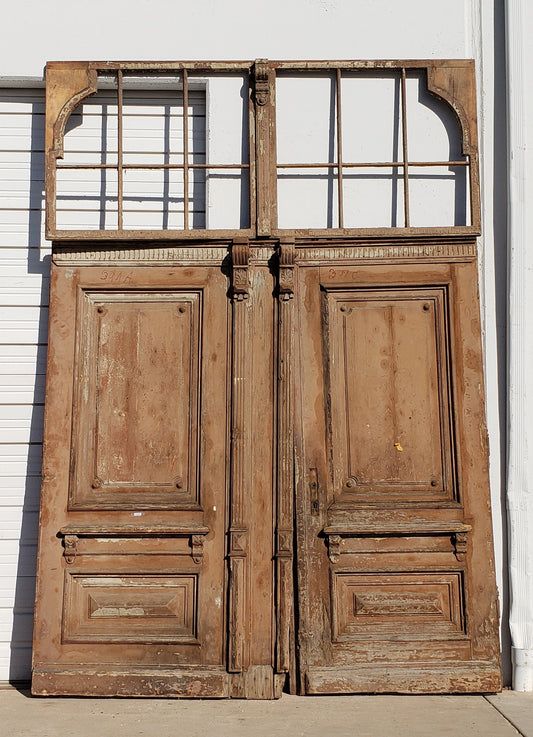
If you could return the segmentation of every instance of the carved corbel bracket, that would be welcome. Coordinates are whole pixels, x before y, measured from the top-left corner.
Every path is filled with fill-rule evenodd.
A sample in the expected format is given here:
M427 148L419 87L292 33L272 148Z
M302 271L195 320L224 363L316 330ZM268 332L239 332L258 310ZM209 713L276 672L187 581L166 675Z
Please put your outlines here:
M337 563L339 559L341 552L342 536L337 534L329 534L327 536L328 554L329 558L332 563Z
M269 78L269 70L268 61L265 59L259 59L255 61L254 67L255 87L255 98L257 105L262 106L266 105L268 103L270 95Z
M116 539L127 538L137 540L153 538L189 538L192 560L198 564L203 562L204 550L204 542L210 528L198 524L181 526L120 524L80 525L69 525L60 529L57 535L63 538L62 543L64 550L63 554L67 564L72 564L77 556L87 554L87 548L77 549L80 539L97 541L102 538L111 538ZM173 550L168 552L173 555Z
M296 251L293 239L280 240L279 249L279 290L280 298L285 301L294 298L294 277L295 259Z
M248 298L249 294L249 274L250 248L248 239L234 239L231 249L232 271L232 295L234 300L238 301L242 301Z
M201 534L192 534L190 540L193 562L199 565L203 560L205 535Z
M467 532L463 531L453 532L452 539L452 543L454 547L454 554L458 561L462 562L465 560L467 552Z
M65 535L63 542L64 548L64 555L66 563L70 565L74 563L77 553L78 537L75 535Z

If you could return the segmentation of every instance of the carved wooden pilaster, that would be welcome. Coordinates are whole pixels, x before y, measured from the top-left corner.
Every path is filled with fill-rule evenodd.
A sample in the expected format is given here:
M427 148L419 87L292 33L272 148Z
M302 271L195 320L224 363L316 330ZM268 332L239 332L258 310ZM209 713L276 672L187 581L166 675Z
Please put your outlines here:
M229 543L228 557L229 561L229 633L228 668L230 672L240 672L246 667L245 656L247 601L248 497L251 482L250 454L251 450L251 399L249 342L250 338L249 273L250 247L246 239L234 240L231 251L233 271L232 308L233 335L232 358L231 430L231 487Z
M295 250L294 241L282 241L279 248L278 315L278 382L277 485L276 588L278 619L277 623L276 666L279 673L289 671L290 659L290 636L292 628L293 568L292 552L293 548L294 441L293 428L294 397L292 368L294 349L294 307L292 299L294 295L294 272Z
M275 226L277 209L276 202L277 187L275 162L276 158L275 117L274 113L275 97L275 77L274 70L270 68L267 59L255 60L254 71L255 129L255 155L257 170L257 199L256 204L257 236L268 236Z

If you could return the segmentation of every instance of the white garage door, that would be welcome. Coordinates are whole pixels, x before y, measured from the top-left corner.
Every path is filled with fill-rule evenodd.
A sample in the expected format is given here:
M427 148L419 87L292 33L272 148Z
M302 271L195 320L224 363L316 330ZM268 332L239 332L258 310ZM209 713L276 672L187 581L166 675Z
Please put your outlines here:
M0 355L0 598L0 681L30 679L32 634L45 383L50 249L44 237L44 89L24 90L0 90ZM178 156L184 145L172 138L179 135L183 103L176 91L131 91L125 121L125 154L130 153L145 163L168 156L169 145ZM112 170L71 169L58 188L58 220L64 227L100 228L103 219L108 228L117 210ZM124 215L131 227L172 228L172 219L183 217L183 186L168 172L130 171L124 185ZM108 157L113 151L112 139L116 134L116 110L113 116L113 92L104 90L86 102L69 120L65 142L65 161L102 162L102 150ZM189 149L196 161L205 160L207 139L205 89L191 92L188 109L192 120ZM206 219L206 178L202 175L190 183L190 215L202 228Z

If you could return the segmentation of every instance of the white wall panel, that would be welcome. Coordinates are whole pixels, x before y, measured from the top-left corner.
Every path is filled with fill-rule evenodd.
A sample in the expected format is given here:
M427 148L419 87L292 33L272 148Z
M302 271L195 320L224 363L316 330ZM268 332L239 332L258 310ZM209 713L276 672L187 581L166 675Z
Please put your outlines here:
M40 476L20 476L0 476L0 517L1 515L1 508L11 506L20 506L24 503L25 510L38 510L39 506L40 488Z
M49 277L43 278L39 275L17 275L15 270L12 270L9 266L2 269L0 277L0 309L4 306L32 306L47 305L49 297Z
M449 0L439 3L426 0L293 0L270 0L267 4L245 0L197 0L193 3L168 1L93 0L80 10L79 4L66 0L54 0L53 7L36 1L10 4L10 32L4 35L1 54L3 74L41 76L45 60L58 59L203 59L249 59L269 57L273 59L404 58L462 57L465 52L465 0Z
M47 328L49 249L44 239L43 195L44 185L44 91L0 91L0 258L0 680L28 678L30 670L38 520Z

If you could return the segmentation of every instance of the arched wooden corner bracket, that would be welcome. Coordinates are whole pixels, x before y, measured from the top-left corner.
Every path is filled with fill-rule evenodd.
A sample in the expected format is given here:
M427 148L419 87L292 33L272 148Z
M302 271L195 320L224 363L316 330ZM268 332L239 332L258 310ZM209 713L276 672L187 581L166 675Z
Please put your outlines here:
M470 59L459 62L428 65L427 70L427 77L428 91L448 104L455 113L462 130L462 149L463 155L475 155L477 151L477 124L475 78L474 62Z
M66 124L70 116L80 102L97 91L97 72L86 62L75 64L64 64L60 62L49 62L46 68L47 93L46 114L46 151L56 158L63 158L64 152L64 147L63 143Z

